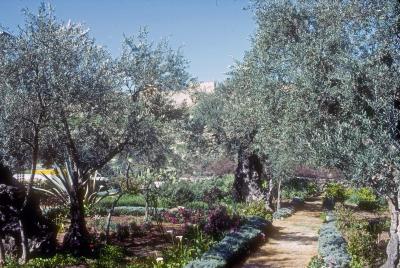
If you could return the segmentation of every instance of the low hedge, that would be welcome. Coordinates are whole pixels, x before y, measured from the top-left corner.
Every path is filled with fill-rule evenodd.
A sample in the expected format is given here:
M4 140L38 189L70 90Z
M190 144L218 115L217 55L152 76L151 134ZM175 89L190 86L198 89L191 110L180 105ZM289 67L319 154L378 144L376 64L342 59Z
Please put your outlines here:
M185 268L221 268L226 267L245 254L254 246L261 241L268 228L272 226L271 222L259 217L250 217L243 226L242 226L236 231L228 234L218 243L207 252L203 254L201 258L193 261L186 265Z
M295 211L294 207L284 207L286 208L281 208L274 212L273 215L273 219L282 219L291 216Z
M335 267L340 268L349 267L350 262L351 258L347 250L347 244L345 240L340 232L337 228L335 224L335 217L333 212L327 212L327 221L320 229L318 244L318 250L319 254L323 259L325 263L330 267Z
M140 194L136 195L128 194L124 194L118 201L116 205L117 206L131 206L140 207L145 206L145 198L144 196ZM96 207L109 209L110 207L111 209L113 202L114 204L115 196L109 196L107 197L106 197L98 203L97 202Z
M113 216L127 215L132 216L141 216L145 215L145 207L125 206L117 206L119 207L115 207L114 210ZM103 208L97 208L95 212L96 214L104 216L109 214L109 209ZM167 210L164 208L157 208L158 212L162 212ZM153 209L154 208L150 208L149 211L152 211Z

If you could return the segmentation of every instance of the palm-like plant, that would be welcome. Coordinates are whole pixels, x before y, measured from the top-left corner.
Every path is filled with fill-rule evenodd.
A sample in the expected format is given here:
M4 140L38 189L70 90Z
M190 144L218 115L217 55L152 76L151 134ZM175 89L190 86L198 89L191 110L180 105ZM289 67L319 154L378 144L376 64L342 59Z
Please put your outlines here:
M72 170L70 162L66 161L65 165L62 169L59 165L55 165L54 172L55 170L55 175L50 175L42 174L48 181L52 185L51 189L35 188L36 190L44 192L50 195L55 197L63 204L70 204L70 198L73 193L73 181ZM104 190L105 186L103 185L98 186L99 177L97 170L89 179L84 181L80 186L85 188L84 200L83 201L85 207L89 209L106 197L108 196L117 194L120 191L116 190Z

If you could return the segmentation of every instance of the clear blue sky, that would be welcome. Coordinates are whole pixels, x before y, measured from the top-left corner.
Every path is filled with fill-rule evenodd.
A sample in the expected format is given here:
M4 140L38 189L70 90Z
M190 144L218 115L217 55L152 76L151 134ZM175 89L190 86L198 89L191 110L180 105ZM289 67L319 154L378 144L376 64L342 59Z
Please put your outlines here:
M248 5L248 0L49 0L45 3L51 3L54 7L58 18L65 21L83 22L91 31L91 35L101 44L106 46L113 55L117 56L120 52L123 34L130 35L135 34L141 26L148 26L152 40L157 41L164 37L168 38L174 48L182 47L184 54L190 61L190 73L201 81L217 80L222 81L229 65L233 64L234 59L241 59L245 50L249 49L250 37L254 30L255 26L251 12L242 9ZM40 4L41 0L0 0L0 25L7 27L10 31L15 31L17 25L24 24L21 9L26 7L35 12Z

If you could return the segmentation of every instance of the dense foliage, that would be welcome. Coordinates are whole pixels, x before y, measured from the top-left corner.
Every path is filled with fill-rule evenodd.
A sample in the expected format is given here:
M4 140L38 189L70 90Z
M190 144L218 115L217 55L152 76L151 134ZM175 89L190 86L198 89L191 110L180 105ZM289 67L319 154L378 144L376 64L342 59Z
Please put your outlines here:
M379 266L383 264L384 260L384 251L382 247L383 244L378 239L379 234L384 230L387 230L389 222L385 218L371 219L365 219L357 218L352 210L342 205L337 205L335 212L337 221L336 225L346 238L348 246L348 251L352 258L351 267Z

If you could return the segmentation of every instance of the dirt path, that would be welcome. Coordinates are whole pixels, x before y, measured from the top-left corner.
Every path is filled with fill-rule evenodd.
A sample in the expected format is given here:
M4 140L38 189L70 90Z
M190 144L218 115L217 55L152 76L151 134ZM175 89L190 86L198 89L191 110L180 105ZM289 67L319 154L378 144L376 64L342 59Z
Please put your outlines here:
M317 201L307 202L302 209L298 211L292 216L282 220L276 220L273 222L274 230L270 235L269 240L255 252L251 254L244 264L237 265L236 268L240 267L249 268L268 267L275 268L279 267L287 268L294 267L299 268L306 267L312 256L317 255L317 251L318 231L322 222L320 218L321 206L321 201Z

